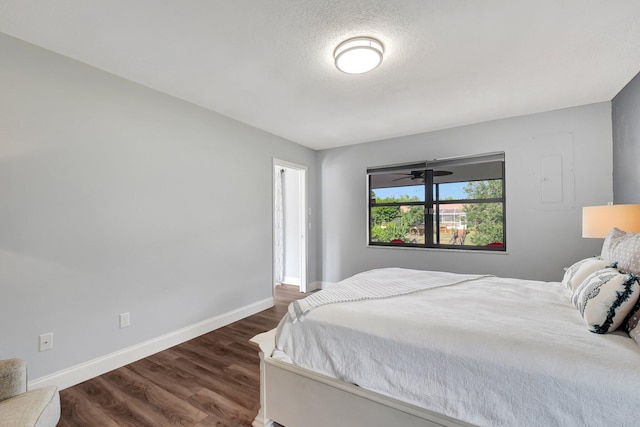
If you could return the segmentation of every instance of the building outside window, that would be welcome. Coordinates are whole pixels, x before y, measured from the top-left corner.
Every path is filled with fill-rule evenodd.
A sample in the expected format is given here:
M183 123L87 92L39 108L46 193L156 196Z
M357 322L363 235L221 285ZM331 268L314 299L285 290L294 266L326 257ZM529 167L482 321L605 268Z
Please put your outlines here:
M506 251L505 190L504 153L491 153L482 155L367 168L369 202L368 211L368 232L369 246L393 246Z

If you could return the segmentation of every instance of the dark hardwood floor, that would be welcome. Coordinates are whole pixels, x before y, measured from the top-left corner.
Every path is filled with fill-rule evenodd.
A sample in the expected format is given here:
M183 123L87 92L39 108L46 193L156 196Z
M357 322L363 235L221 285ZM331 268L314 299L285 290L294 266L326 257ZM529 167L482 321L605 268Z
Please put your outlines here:
M295 286L284 285L276 287L274 307L169 349L64 390L60 391L62 414L58 427L89 426L156 426L250 426L259 408L259 361L256 348L247 341L254 335L274 328L286 312L289 302L304 297Z

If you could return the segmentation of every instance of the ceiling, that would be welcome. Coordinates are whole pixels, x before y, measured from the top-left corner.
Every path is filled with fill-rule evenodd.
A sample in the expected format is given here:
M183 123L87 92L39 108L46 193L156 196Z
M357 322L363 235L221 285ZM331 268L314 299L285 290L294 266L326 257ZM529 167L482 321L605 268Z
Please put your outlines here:
M0 31L138 83L217 112L314 149L335 147L609 100L640 71L640 1L636 0L500 0L231 0L135 0L0 0ZM380 67L364 75L347 75L334 68L332 52L341 41L356 36L373 36L383 43L386 55Z

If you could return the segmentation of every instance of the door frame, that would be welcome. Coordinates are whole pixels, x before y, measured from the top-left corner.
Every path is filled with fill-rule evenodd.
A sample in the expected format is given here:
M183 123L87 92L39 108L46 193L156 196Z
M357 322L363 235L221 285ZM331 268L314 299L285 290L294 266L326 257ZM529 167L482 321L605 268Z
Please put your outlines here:
M307 166L280 159L274 157L272 163L272 260L272 281L275 287L275 253L274 249L275 245L275 204L276 168L283 167L299 171L299 197L300 205L298 210L300 227L300 258L300 292L306 292L307 284L308 250L308 217L306 213L308 211L307 182L306 176Z

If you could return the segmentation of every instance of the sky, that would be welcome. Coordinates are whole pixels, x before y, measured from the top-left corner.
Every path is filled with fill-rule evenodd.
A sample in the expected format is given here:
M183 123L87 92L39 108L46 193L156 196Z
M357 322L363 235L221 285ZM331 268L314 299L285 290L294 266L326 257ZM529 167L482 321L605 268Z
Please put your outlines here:
M386 188L379 188L373 190L377 198L381 199L394 196L398 197L403 195L407 195L411 197L418 196L421 201L424 200L424 187L421 185L416 185L414 186L409 186ZM466 195L463 190L463 189L467 182L459 182L457 183L440 184L440 198L445 199L450 197L454 199L465 199Z

